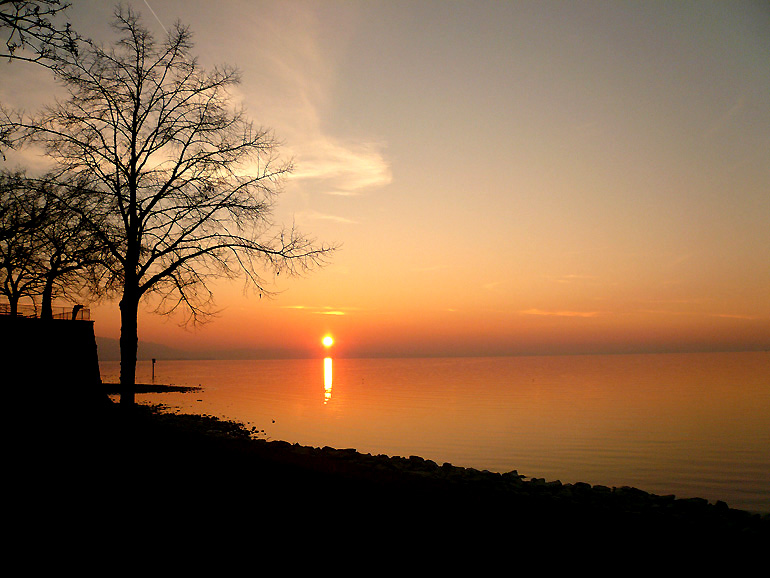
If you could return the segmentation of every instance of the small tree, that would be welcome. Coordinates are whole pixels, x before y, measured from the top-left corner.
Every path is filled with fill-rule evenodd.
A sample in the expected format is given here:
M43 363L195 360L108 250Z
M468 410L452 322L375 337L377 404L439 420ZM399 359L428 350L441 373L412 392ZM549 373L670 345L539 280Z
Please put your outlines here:
M32 123L22 125L59 165L61 173L88 183L72 200L88 218L92 229L113 258L109 271L119 287L121 322L121 404L133 405L138 332L137 317L140 300L152 294L159 298L157 312L185 311L187 322L198 322L211 312L212 296L207 282L212 278L243 273L259 292L265 291L260 271L299 273L323 262L333 248L316 245L292 229L274 230L270 208L291 165L277 160L277 142L270 131L256 128L240 111L231 109L228 89L239 82L237 70L226 66L206 73L190 55L192 44L189 30L177 23L162 43L158 43L132 10L118 7L113 25L120 38L109 49L86 41L79 55L60 60L55 73L69 92L67 99L48 109Z
M44 218L42 225L36 233L38 238L36 260L39 274L42 282L40 291L41 303L41 319L52 319L52 303L56 296L81 299L85 295L92 300L106 294L107 288L103 283L110 257L99 235L94 234L93 222L86 208L82 206L83 193L78 184L70 185L45 181L35 181L37 196L40 201Z
M14 316L18 314L19 301L24 298L32 299L39 293L41 282L36 260L38 238L36 233L42 226L44 218L35 204L30 204L25 189L26 181L20 173L13 174L2 172L0 176L0 293L9 300L10 315Z
M0 272L1 293L8 298L13 316L17 313L20 298L41 299L40 318L52 319L52 304L55 297L62 296L81 298L85 294L92 298L104 293L104 287L100 282L108 256L90 228L90 221L72 201L82 198L76 187L55 184L43 179L29 179L23 173L1 172L0 177Z

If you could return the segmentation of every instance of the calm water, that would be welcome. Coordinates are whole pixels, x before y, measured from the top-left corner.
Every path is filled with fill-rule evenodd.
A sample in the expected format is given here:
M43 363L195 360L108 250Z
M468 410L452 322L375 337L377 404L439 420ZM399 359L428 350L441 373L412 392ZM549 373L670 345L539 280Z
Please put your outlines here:
M770 513L770 352L742 353L429 359L367 359L236 361L158 361L155 383L204 386L196 393L139 395L139 402L163 403L180 410L237 420L264 430L266 437L320 447L355 448L364 453L407 456L418 455L438 462L503 472L515 469L527 476L613 486L630 485L655 493L726 501L730 506ZM118 362L102 362L101 369L104 381L118 381ZM139 362L137 381L151 383L151 362Z

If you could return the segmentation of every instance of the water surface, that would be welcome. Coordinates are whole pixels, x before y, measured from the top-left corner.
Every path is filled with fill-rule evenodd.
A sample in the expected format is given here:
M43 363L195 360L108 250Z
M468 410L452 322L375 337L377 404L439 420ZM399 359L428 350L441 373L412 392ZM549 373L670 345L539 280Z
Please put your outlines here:
M203 386L202 392L138 395L138 402L160 402L187 412L203 413L240 421L264 431L267 438L320 447L354 448L365 453L423 457L437 462L502 472L515 469L527 476L613 486L631 485L653 493L727 501L730 506L770 513L770 354L763 352L739 353L479 358L190 361L158 361L155 367L155 383ZM101 369L104 381L118 380L118 362L102 362ZM137 381L151 382L151 362L139 362Z

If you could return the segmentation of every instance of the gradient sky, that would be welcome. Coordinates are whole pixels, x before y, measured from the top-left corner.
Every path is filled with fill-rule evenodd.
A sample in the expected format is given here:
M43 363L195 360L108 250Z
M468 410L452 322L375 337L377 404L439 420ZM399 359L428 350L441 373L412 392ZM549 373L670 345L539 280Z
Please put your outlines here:
M256 123L274 128L297 167L277 204L276 221L297 226L320 241L342 244L329 266L304 278L275 280L275 299L259 299L237 283L215 287L220 316L197 330L179 328L175 321L140 312L140 340L199 351L253 349L264 355L320 355L320 336L333 333L336 356L521 354L770 348L770 34L770 9L766 2L254 1L147 0L132 3L159 36L178 18L194 30L197 54L205 67L227 62L241 68L243 80L236 97ZM76 29L93 38L107 38L110 2L74 0L70 15ZM3 67L2 100L25 97L34 76L39 97L47 83L24 64ZM97 335L118 338L117 301L91 308Z

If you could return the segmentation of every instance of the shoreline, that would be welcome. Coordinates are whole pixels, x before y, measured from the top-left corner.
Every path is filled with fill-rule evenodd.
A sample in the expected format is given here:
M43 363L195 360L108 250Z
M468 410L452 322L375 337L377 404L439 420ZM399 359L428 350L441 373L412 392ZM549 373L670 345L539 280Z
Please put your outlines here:
M204 415L163 412L159 406L138 405L129 412L109 400L95 411L60 414L54 436L44 435L22 453L33 462L27 472L35 482L55 474L57 492L64 492L83 511L93 508L96 516L106 502L117 505L121 519L136 517L156 519L177 526L180 532L217 527L241 528L262 521L289 525L296 531L331 529L396 541L428 535L452 542L525 541L555 534L569 536L570 541L617 542L636 548L644 544L717 544L750 556L770 540L770 514L756 514L699 498L660 496L630 487L609 487L578 482L573 484L521 476L514 470L503 474L435 462L423 458L364 454L353 449L303 446L258 438L260 433L239 423ZM384 530L395 524L401 529L398 536Z
M135 384L133 388L134 393L139 394L162 393L168 393L172 392L179 393L189 393L202 390L202 386L181 386L157 384L152 383L150 384ZM105 395L118 395L121 391L121 387L119 383L102 383L102 390Z
M547 486L549 491L561 489L566 495L576 486L579 492L587 487L594 487L604 495L613 491L621 492L625 488L630 488L636 491L659 499L660 504L674 500L679 504L688 499L693 503L703 502L712 506L717 505L721 508L726 504L730 510L738 510L754 515L770 517L770 511L748 509L744 507L733 507L728 499L721 496L712 495L707 499L701 497L694 492L689 493L687 499L673 493L659 494L626 485L617 487L605 485L595 480L591 483L576 481L562 483L559 479L549 480L544 477L534 476L519 476L518 471L513 469L513 473L523 480L529 479L530 483ZM136 384L134 393L145 394L174 392L183 393L190 393L203 390L203 386L181 386L150 383L152 384ZM480 478L479 474L504 475L511 472L480 470L474 467L458 466L451 464L443 464L458 470L467 470L472 477ZM373 462L375 458L381 459L389 457L398 461L406 458L399 456L373 456L369 454L352 450L361 455L361 461ZM114 396L120 394L118 383L103 383L103 389L106 394ZM411 456L412 458L436 465L432 460L423 459L422 456ZM300 447L297 443L288 442L292 449ZM181 411L191 411L197 414L201 414L195 408ZM277 443L286 444L284 440L272 440ZM225 417L216 417L224 422L229 420ZM318 447L307 446L311 449L318 451ZM341 448L331 448L327 447L322 449L332 450ZM162 402L158 402L158 407L163 407ZM304 456L311 452L303 451ZM447 474L446 470L439 473ZM232 423L239 423L235 419Z

